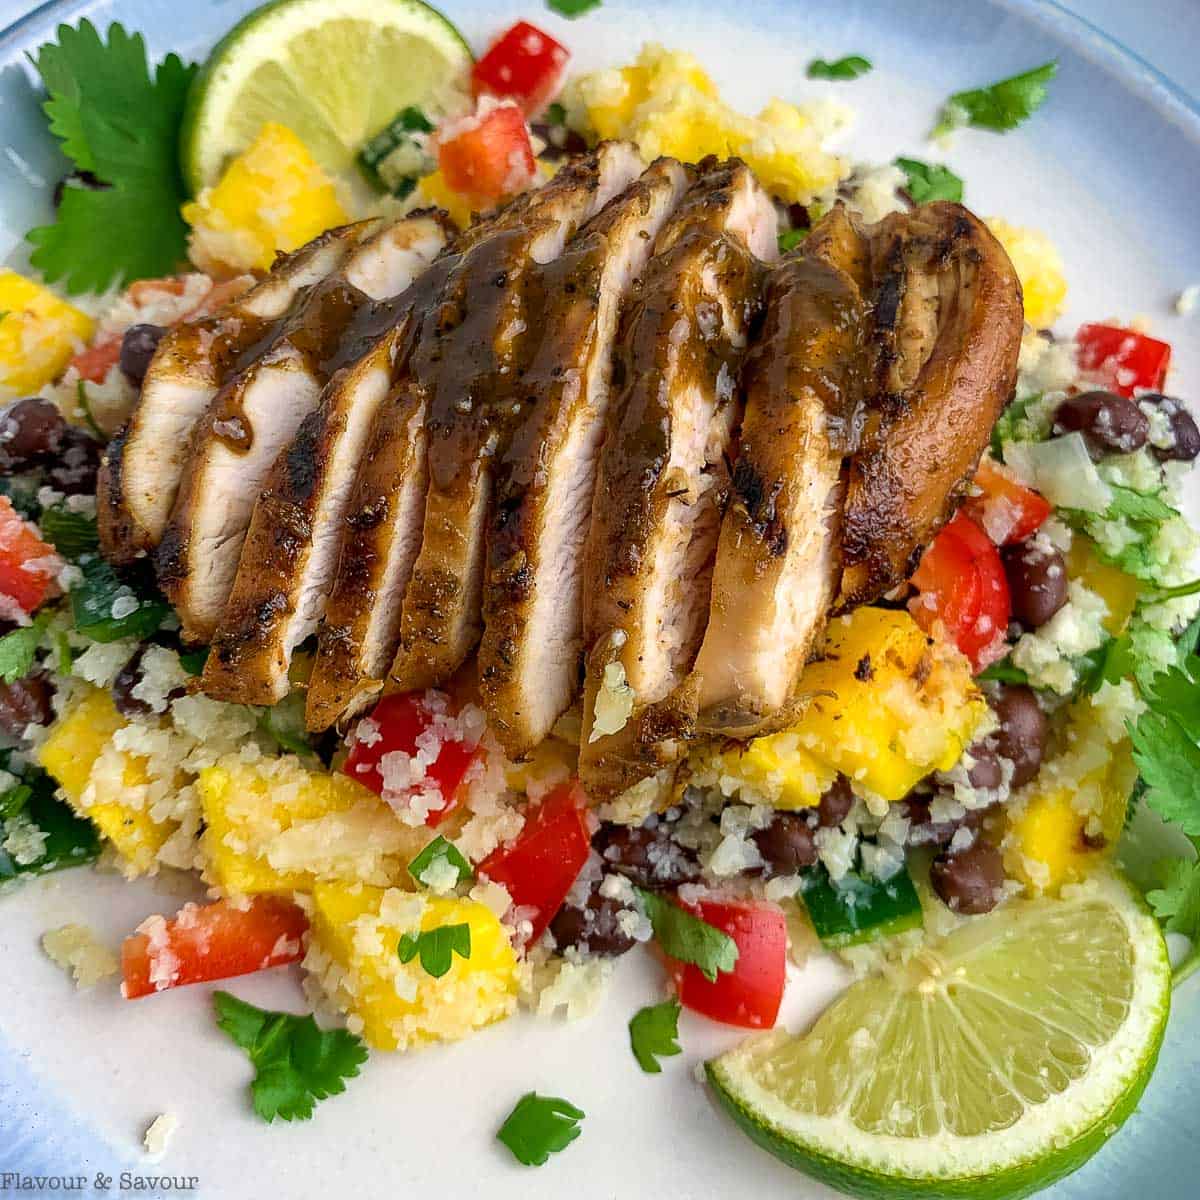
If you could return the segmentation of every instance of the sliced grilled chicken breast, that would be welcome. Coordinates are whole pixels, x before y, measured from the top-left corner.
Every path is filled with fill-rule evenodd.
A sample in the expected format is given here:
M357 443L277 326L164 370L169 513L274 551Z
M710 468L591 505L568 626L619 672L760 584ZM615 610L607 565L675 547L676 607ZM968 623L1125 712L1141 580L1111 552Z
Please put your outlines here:
M772 204L743 163L704 161L698 179L657 238L651 261L622 318L614 366L615 388L599 470L586 552L585 633L588 645L580 771L590 793L599 798L620 793L674 762L690 726L686 700L674 695L692 666L707 619L711 568L728 481L727 461L739 412L735 381L760 299L763 270L758 260L776 258L776 217Z
M164 533L184 470L192 431L225 381L270 347L295 300L337 267L353 234L338 228L278 261L264 280L213 315L172 329L162 340L147 373L130 421L107 446L99 479L97 516L103 553L113 563L127 563L155 547Z
M356 315L370 304L366 295L349 280L344 259L375 230L373 222L347 228L340 236L341 260L334 271L295 299L270 347L222 386L192 431L186 464L166 529L154 553L160 586L178 611L186 640L207 642L214 634L232 587L247 526L267 473L281 450L292 440L302 420L315 406L330 375L342 365L343 342Z
M975 469L997 418L1014 390L1023 314L1021 286L1007 254L984 224L960 205L938 201L905 214L894 214L863 231L868 241L875 311L870 349L875 395L848 473L843 526L843 572L836 604L842 609L874 599L911 575L925 546L951 513Z
M869 308L849 271L846 251L857 249L856 237L843 239L819 238L774 270L767 293L765 323L743 369L745 411L729 503L722 521L707 629L694 668L698 731L748 738L768 729L784 715L799 674L818 640L838 584L842 466L863 392L862 354ZM847 222L840 207L827 220Z
M484 582L485 632L479 650L479 680L490 723L511 758L519 759L539 743L577 695L582 651L583 548L589 526L597 465L609 398L612 354L621 302L648 261L653 241L689 183L687 170L674 160L659 160L584 228L556 261L540 269L536 290L542 300L535 327L540 337L520 384L533 403L496 467L496 502L488 537L488 569Z
M569 238L637 177L642 167L634 146L609 142L492 218L490 234L474 231L440 300L437 321L429 323L413 354L413 376L428 394L428 486L420 551L404 598L399 649L391 670L392 685L403 691L431 686L450 677L474 649L482 630L481 599L487 519L492 497L492 459L502 454L513 428L536 399L522 377L529 343L536 337L542 267L558 258Z
M419 212L390 225L357 250L345 264L346 279L372 301L343 337L342 356L355 360L330 380L317 407L305 417L294 439L275 460L250 522L233 587L200 684L208 695L231 702L264 705L275 703L288 693L288 669L294 649L316 630L331 588L351 491L376 412L390 388L395 339L385 334L409 316L412 284L444 247L453 230L443 213ZM359 357L354 339L361 338L371 347Z

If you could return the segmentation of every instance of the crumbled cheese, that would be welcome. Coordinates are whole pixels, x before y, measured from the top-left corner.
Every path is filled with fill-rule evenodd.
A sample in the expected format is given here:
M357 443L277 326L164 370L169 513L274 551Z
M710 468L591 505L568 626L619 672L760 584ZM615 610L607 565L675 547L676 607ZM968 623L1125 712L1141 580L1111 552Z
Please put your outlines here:
M1181 316L1188 316L1192 314L1200 303L1200 284L1190 284L1182 290L1176 300L1174 307L1177 314Z
M116 973L119 966L117 957L109 948L98 941L91 929L79 924L68 924L43 934L41 941L42 949L56 965L72 973L76 987L80 990L89 989L101 980Z
M137 650L137 643L132 641L116 641L107 643L91 642L87 649L75 659L72 665L72 674L101 688L109 688L116 677Z
M48 835L22 813L10 818L0 826L4 833L4 837L0 844L0 848L9 854L15 863L20 866L28 866L40 860L45 855L45 846Z
M1078 580L1071 580L1068 589L1068 601L1047 623L1036 630L1022 634L1012 652L1013 664L1025 671L1034 686L1051 689L1061 695L1067 695L1074 686L1077 675L1072 661L1102 645L1108 636L1102 622L1109 613L1104 599Z
M846 203L847 207L860 213L865 221L874 224L892 212L899 211L905 207L900 195L900 190L906 183L906 173L892 163L879 166L856 168L847 185L851 194Z
M635 693L628 683L624 665L618 660L607 664L604 670L601 684L594 702L593 725L588 738L589 745L604 736L615 734L625 727L633 712Z
M143 1143L148 1161L157 1163L162 1160L166 1153L168 1146L178 1127L179 1122L175 1115L170 1113L162 1113L154 1119L145 1132Z

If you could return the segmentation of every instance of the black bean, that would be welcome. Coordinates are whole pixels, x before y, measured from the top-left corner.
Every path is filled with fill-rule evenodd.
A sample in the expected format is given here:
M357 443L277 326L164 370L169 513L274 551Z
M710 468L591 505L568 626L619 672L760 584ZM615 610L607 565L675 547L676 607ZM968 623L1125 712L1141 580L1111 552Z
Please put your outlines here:
M130 718L151 715L152 709L150 705L133 694L133 690L142 680L144 676L141 666L144 649L139 649L115 677L111 690L115 706L122 715Z
M1046 719L1031 688L1018 685L997 687L990 697L990 703L999 720L999 729L992 735L997 753L1013 763L1012 787L1019 787L1033 779L1037 774L1043 758L1046 738Z
M122 340L119 361L120 368L132 384L138 387L142 385L150 364L161 340L168 330L164 327L152 324L135 324L126 331Z
M1002 556L1010 593L1012 616L1027 629L1037 629L1046 623L1066 604L1068 596L1068 575L1064 557L1053 547L1043 546L1032 540L1004 548Z
M818 805L818 824L823 827L833 827L841 825L851 810L854 799L849 780L843 775L839 775L833 784L822 796Z
M66 494L89 494L95 492L102 447L98 441L76 426L68 426L64 432L59 454L47 471L48 482L54 488Z
M775 813L769 825L754 832L752 837L764 861L763 874L768 877L793 874L802 869L814 865L818 857L813 830L802 813Z
M593 955L613 957L626 953L636 942L622 927L618 918L625 908L618 900L602 895L598 890L591 893L583 907L567 905L560 909L551 922L550 929L560 953L572 947Z
M1194 461L1200 454L1200 429L1192 415L1178 399L1156 393L1146 393L1138 397L1140 403L1148 402L1159 407L1167 418L1171 434L1171 445L1167 447L1151 446L1152 451L1160 461Z
M651 888L674 887L698 878L699 866L692 852L676 843L669 835L669 827L658 823L644 826L603 825L593 838L593 845L608 867L640 886Z
M968 780L972 788L982 791L995 791L1004 783L1002 766L996 751L985 743L981 742L973 745L967 750L974 762L968 772Z
M0 683L0 730L12 737L20 738L29 724L47 725L53 717L51 702L54 690L48 676L44 674L34 674L8 684Z
M1132 399L1104 391L1089 391L1062 400L1055 413L1052 433L1057 434L1078 432L1082 434L1092 456L1098 458L1107 453L1128 453L1138 450L1146 444L1149 433L1149 420Z
M0 473L8 473L25 469L42 461L59 450L68 425L58 407L49 401L35 398L16 400L0 409Z
M552 162L586 153L588 149L587 141L576 131L560 124L533 123L530 131L546 145L539 156L543 161Z
M952 820L933 822L930 807L933 796L910 796L903 801L910 824L907 842L911 846L948 845L960 827L975 831L981 827L986 816L996 808L995 804L982 808L965 810L962 816Z
M978 837L970 848L954 853L942 853L933 861L930 871L930 881L934 891L952 911L966 915L977 915L991 911L998 903L1005 878L1001 854L995 847Z

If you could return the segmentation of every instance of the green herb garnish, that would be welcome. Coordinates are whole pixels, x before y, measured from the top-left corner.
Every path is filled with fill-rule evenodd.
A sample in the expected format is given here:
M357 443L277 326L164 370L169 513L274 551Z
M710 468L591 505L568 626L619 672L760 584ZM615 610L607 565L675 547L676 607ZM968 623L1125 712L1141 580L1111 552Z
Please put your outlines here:
M474 873L470 863L454 844L439 834L418 853L409 863L408 870L411 877L419 883L427 885L423 875L435 864L448 863L456 870L456 884L474 879Z
M730 936L669 900L639 887L636 891L663 952L676 960L697 966L708 980L715 982L718 973L734 971L738 957L738 946Z
M811 79L832 80L851 80L861 77L873 69L873 65L870 60L860 55L849 55L831 62L820 59L811 60L807 69L807 77Z
M34 619L31 625L16 629L0 638L0 680L7 684L26 677L32 671L43 635L49 620L49 614L43 613Z
M64 558L74 562L86 554L93 554L99 549L99 535L95 519L82 513L76 512L62 505L55 505L43 510L38 523L43 535Z
M539 1167L547 1162L550 1154L560 1152L580 1135L579 1122L585 1118L584 1112L564 1099L541 1096L531 1091L522 1097L500 1128L496 1136L512 1153L521 1164Z
M76 629L93 641L106 643L127 638L142 639L159 629L170 608L160 597L147 594L139 595L132 586L122 581L110 565L98 556L80 562L83 580L69 592Z
M778 234L778 244L780 253L786 253L798 246L807 236L810 231L806 229L790 229Z
M1047 85L1057 72L1057 60L1052 60L1033 69L984 87L955 93L944 106L939 121L932 134L935 138L965 125L1000 132L1011 130L1020 124L1042 105L1047 95Z
M682 1052L678 1042L678 1023L681 1007L679 1000L669 1000L657 1005L644 1007L628 1022L632 1052L643 1072L652 1074L661 1073L661 1067L657 1058L677 1055Z
M248 1055L256 1073L250 1087L255 1112L266 1121L310 1119L315 1102L345 1091L345 1079L357 1076L369 1053L360 1038L342 1029L321 1031L311 1015L303 1017L259 1009L222 990L213 994L218 1026Z
M22 783L4 795L5 807L14 809L0 823L0 882L67 869L94 861L99 856L100 840L91 822L79 816L65 803L55 796L56 784L46 773L36 768L28 768L23 774ZM42 834L40 852L31 860L18 862L2 845L23 824Z
M276 705L263 709L258 720L258 728L274 740L282 749L302 757L312 756L315 752L308 738L305 721L305 694L300 691L293 691Z
M210 651L210 647L202 647L198 649L179 652L180 664L189 675L196 677L203 673Z
M172 273L186 257L186 226L179 212L185 196L178 160L179 131L186 97L195 69L172 53L150 74L142 35L129 35L119 23L110 25L106 43L87 19L75 27L59 25L57 42L43 45L32 60L50 94L43 107L63 151L77 170L90 172L109 187L101 189L65 187L55 224L32 229L27 238L36 246L30 260L50 282L64 281L68 292L102 292L114 284Z
M963 180L942 164L928 163L911 158L897 157L894 164L906 173L905 189L914 203L919 204L936 201L948 201L960 203L963 197Z
M551 11L568 19L574 19L595 8L600 7L602 0L546 0L547 8Z
M402 963L409 963L419 955L421 965L424 971L433 978L441 978L451 969L453 953L466 960L471 956L471 932L469 923L462 923L437 927L414 934L406 933L401 937L398 947L398 954Z

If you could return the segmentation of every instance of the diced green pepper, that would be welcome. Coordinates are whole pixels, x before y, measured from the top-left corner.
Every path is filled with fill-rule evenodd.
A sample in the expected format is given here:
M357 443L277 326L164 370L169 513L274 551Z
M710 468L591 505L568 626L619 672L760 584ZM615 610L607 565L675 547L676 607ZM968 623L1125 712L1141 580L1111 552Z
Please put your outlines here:
M831 947L841 947L870 941L922 926L922 913L919 898L906 868L885 882L850 872L834 885L823 866L817 866L807 874L800 892L815 930L823 943Z
M53 781L41 771L29 775L24 785L30 790L19 816L0 823L0 882L41 874L86 864L99 856L100 839L92 823L76 815L66 804L55 797ZM3 847L4 838L12 831L14 821L28 822L45 834L42 851L34 861L18 863Z
M168 605L157 596L137 595L131 586L123 582L108 563L96 556L80 563L83 580L69 592L76 629L93 641L105 643L127 638L141 639L158 630L169 611ZM136 606L129 612L123 611L128 605L128 599L136 600ZM122 610L120 615L114 615L114 604Z
M415 189L420 178L431 173L437 165L426 149L423 138L413 136L431 133L435 128L420 109L410 106L401 111L385 128L369 140L358 155L359 166L373 183L402 200Z

